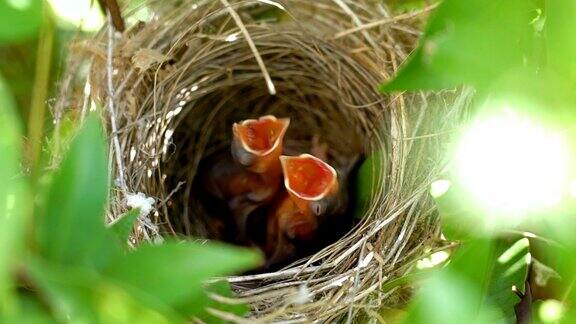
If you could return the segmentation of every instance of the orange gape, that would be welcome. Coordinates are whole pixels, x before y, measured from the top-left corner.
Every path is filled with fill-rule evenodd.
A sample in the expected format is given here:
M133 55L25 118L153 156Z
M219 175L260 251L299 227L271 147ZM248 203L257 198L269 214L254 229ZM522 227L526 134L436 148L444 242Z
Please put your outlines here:
M243 239L246 233L246 225L247 217L257 208L271 201L280 186L282 174L279 157L283 149L283 138L289 124L289 119L278 119L273 116L265 116L258 119L249 119L233 125L233 138L231 150L233 159L223 159L214 163L210 170L205 183L208 192L218 199L226 201L239 230L239 236Z
M288 118L277 119L275 116L268 115L255 119L249 119L233 125L233 133L232 154L235 160L252 172L258 173L271 176L281 176L281 171L279 157L282 153L283 149L283 138L290 122Z
M243 143L252 150L256 151L265 152L271 149L279 138L285 133L285 126L282 120L278 120L272 116L264 116L257 120L247 120L240 123L236 124L238 136Z
M290 189L303 198L312 199L326 193L326 189L334 189L330 186L335 179L331 167L321 160L307 155L303 155L297 158L283 157L286 180L289 184Z
M268 261L269 265L283 261L290 257L295 250L293 242L298 241L306 241L313 238L319 223L319 217L323 216L337 194L338 188L338 181L336 171L327 163L311 155L305 154L295 157L280 156L286 192L279 197L268 214L267 237L265 252L269 256Z
M287 190L296 204L301 210L308 209L318 216L325 214L327 208L331 206L332 200L336 198L339 187L336 170L327 163L318 158L308 154L303 154L297 157L281 156L280 158L284 176L284 183Z

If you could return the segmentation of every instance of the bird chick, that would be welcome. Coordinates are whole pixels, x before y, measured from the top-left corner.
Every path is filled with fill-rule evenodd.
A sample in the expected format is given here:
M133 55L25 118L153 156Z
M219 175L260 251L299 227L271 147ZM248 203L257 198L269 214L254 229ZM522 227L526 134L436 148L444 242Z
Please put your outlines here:
M321 159L309 154L302 154L296 157L284 156L280 157L281 164L284 176L284 185L290 196L297 206L302 210L307 210L317 217L320 217L331 213L336 203L340 189L338 175L335 169L330 165Z
M284 176L284 184L286 191L281 194L271 209L267 221L267 236L265 251L268 256L268 266L284 261L293 255L296 250L295 243L306 241L313 239L322 217L331 212L339 187L337 174L334 168L320 159L308 154L303 154L297 157L281 156L280 159Z
M252 172L259 174L272 175L276 177L280 177L282 172L279 158L283 151L283 139L290 122L290 118L282 118L278 119L270 114L256 119L248 119L238 123L234 123L232 127L233 132L232 153L233 159Z
M289 118L278 119L273 116L269 115L254 119L249 119L233 125L233 138L231 148L232 156L220 158L211 165L204 182L205 187L209 194L218 199L226 202L236 225L241 241L245 236L247 218L255 209L272 200L281 183L282 173L279 157L283 148L283 138L289 124Z

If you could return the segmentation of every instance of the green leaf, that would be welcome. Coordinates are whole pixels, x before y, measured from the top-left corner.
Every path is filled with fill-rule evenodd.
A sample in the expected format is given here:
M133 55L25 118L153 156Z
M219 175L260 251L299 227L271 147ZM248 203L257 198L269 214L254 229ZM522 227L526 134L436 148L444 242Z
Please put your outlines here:
M40 300L29 295L20 296L20 306L21 304L20 312L17 317L13 320L6 320L6 322L20 323L35 324L54 324L54 319L48 312L45 307Z
M40 293L48 303L56 318L62 322L105 323L184 323L184 320L169 309L156 310L147 308L116 284L95 272L88 269L55 265L37 260L28 262L27 269L32 279L40 289Z
M487 227L483 215L479 209L471 203L469 198L465 195L465 191L459 183L455 181L451 181L451 187L442 195L435 198L436 205L443 224L443 233L448 240L464 240L476 236L485 234Z
M486 276L488 272L490 261L493 257L491 240L477 239L464 244L454 253L450 264L436 273L429 281L425 283L418 295L409 307L409 314L404 323L461 323L465 322L478 323L487 323L489 318L494 318L495 309L489 305L484 305L484 292L486 285Z
M110 230L114 233L116 237L120 242L121 244L125 244L129 237L134 225L134 222L137 220L140 213L140 209L134 208L129 211L121 216L117 221L110 226Z
M574 13L576 12L576 2L569 0L546 1L544 31L546 42L546 58L548 66L569 79L571 85L574 85L576 78L576 62L574 58L576 55L576 43L573 39L573 32L576 28L576 21Z
M387 281L381 286L380 290L385 293L391 291L395 288L414 283L419 281L430 277L435 270L418 270L413 272L408 273L400 277Z
M496 258L491 271L487 294L487 299L493 305L497 305L508 319L515 319L514 307L519 301L518 297L512 290L512 286L516 287L519 291L524 292L524 288L531 260L531 256L529 252L529 242L527 238L523 238L511 244L504 241L497 242L495 250L496 254Z
M488 0L444 0L436 10L427 27L418 47L393 80L381 86L381 91L452 88L464 84L479 86L485 85L505 71L522 65L524 57L528 49L533 32L529 23L535 14L535 9L530 1L522 0L494 1Z
M454 255L450 264L432 277L424 286L410 307L410 311L405 323L459 323L466 322L481 323L488 322L492 323L507 322L514 319L514 307L520 299L512 292L512 286L516 286L519 290L523 290L528 270L529 257L527 239L522 239L510 245L503 241L478 238L465 243Z
M560 294L566 304L565 313L565 320L559 321L562 323L571 323L576 322L576 291L575 287L576 279L576 235L573 234L576 232L576 200L571 203L566 203L560 211L556 214L549 213L543 217L542 221L536 224L539 231L545 233L542 235L548 238L553 242L541 246L537 251L539 259L545 260L547 265L557 272L560 278L561 285L551 284L554 290L559 289Z
M495 259L494 244L492 240L484 238L477 238L463 243L459 249L452 256L450 264L446 268L446 272L454 273L464 280L468 281L479 292L483 291L487 284L491 266ZM475 306L480 306L481 302L477 301Z
M30 212L30 198L27 181L20 166L22 162L22 139L20 123L16 116L16 108L13 100L7 89L4 79L0 75L0 178L2 182L0 189L0 313L6 314L14 311L13 284L11 276L14 267L22 254L24 239L24 228Z
M34 37L38 32L42 19L42 8L43 4L41 0L0 0L0 43L19 41Z
M384 163L384 159L382 151L376 151L363 161L358 171L358 174L355 181L355 189L354 191L356 196L354 210L354 217L359 218L363 217L368 207L375 195L378 185L377 179L380 179L379 175L382 171Z
M161 245L144 245L135 251L125 256L118 258L110 264L106 272L109 277L113 278L141 300L145 301L150 305L161 305L173 307L186 316L201 314L204 305L202 284L206 279L217 276L227 275L250 269L258 265L261 260L259 254L251 250L215 243L208 244L167 242Z
M499 323L496 321L489 321L490 314L486 312L481 312L477 305L481 295L477 289L467 280L463 278L456 273L444 272L440 272L428 281L411 304L408 310L408 316L405 317L403 323L417 324L418 323L440 323L447 324L470 323Z
M74 265L82 264L97 267L101 266L113 253L117 252L114 240L105 228L104 221L104 210L108 192L108 180L105 144L97 117L93 115L88 118L83 128L75 139L59 170L55 175L52 183L48 191L44 212L38 219L38 236L42 255L49 260L58 263Z
M504 71L498 80L493 80L490 86L483 92L478 92L475 102L477 106L473 108L478 114L498 114L505 110L511 110L522 115L529 117L543 126L556 130L563 128L571 128L576 120L574 109L576 102L576 95L574 91L573 80L569 80L566 75L550 69L541 68L536 71L526 68Z

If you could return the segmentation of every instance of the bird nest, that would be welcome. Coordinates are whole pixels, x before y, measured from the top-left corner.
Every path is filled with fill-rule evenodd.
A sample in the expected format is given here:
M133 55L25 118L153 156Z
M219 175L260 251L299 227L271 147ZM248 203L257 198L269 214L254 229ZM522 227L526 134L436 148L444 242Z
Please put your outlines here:
M113 221L127 210L126 197L138 192L155 199L154 209L136 225L131 242L160 241L166 237L220 239L221 230L211 222L198 195L197 178L204 159L230 145L232 122L269 114L292 119L286 138L286 151L308 152L315 143L325 143L329 163L350 174L351 165L367 160L379 163L364 163L372 174L371 191L368 203L361 212L349 210L362 217L350 218L340 236L312 254L296 260L283 268L225 278L236 293L235 298L219 298L224 302L250 304L250 317L262 321L283 320L298 321L317 320L331 322L349 314L350 318L374 315L380 308L398 305L406 296L396 287L384 289L384 285L407 273L417 261L442 243L437 212L428 188L443 168L447 142L462 118L462 96L456 92L381 95L376 86L392 77L414 47L420 34L419 27L429 8L396 16L380 1L324 0L261 0L225 1L150 1L145 8L127 14L129 28L121 34L104 30L92 39L74 44L55 110L57 132L67 107L75 107L80 120L92 108L100 106L110 139L110 175L115 181L107 221ZM351 195L355 196L357 177L349 176L347 180ZM227 314L218 314L227 320L240 320Z

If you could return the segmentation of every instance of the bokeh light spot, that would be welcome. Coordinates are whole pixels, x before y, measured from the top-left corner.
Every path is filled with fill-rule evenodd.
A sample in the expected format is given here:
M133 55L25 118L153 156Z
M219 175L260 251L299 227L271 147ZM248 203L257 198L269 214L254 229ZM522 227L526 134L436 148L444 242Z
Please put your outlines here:
M57 18L58 23L62 25L67 25L68 27L79 28L84 31L95 31L101 28L104 22L104 18L95 2L88 0L48 0Z
M451 181L447 180L440 179L433 182L432 182L430 190L432 197L437 198L445 194L449 189L451 185Z
M558 323L562 319L564 312L564 305L559 301L550 299L543 301L538 310L538 314L540 319L543 323Z
M7 0L7 4L15 9L20 10L24 10L28 9L31 5L31 0Z
M528 118L519 115L513 110L507 107L500 114L476 121L460 142L456 156L458 176L462 183L480 205L489 209L506 212L522 212L534 209L550 207L559 203L563 197L569 163L568 147L563 137Z

